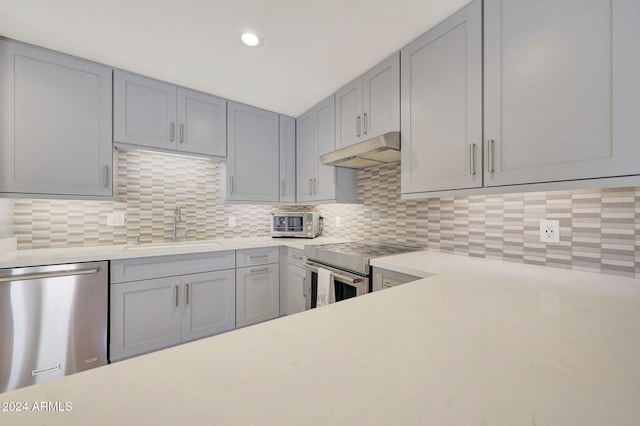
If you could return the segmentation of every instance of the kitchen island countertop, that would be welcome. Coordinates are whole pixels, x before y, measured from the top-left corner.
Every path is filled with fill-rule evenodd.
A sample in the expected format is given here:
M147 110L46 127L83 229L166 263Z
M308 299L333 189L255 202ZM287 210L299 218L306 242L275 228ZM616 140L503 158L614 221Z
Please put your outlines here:
M640 410L640 280L428 252L417 252L373 260L372 264L401 272L432 276L400 286L91 370L50 382L0 395L0 409L11 403L27 402L28 411L0 411L0 423L16 425L189 424L264 425L540 425L638 425ZM70 403L70 411L33 411L32 404L44 402Z

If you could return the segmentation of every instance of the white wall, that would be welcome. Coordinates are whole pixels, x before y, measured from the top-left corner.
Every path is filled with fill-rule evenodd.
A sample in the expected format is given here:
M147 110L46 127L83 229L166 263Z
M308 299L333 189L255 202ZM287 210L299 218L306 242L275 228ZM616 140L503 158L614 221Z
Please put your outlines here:
M0 239L4 238L13 237L13 199L0 199Z

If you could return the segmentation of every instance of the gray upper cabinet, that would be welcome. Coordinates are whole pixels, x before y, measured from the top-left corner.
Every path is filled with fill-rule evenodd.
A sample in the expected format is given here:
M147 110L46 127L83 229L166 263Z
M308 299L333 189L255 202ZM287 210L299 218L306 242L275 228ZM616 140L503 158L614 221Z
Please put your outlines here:
M228 106L228 117L227 130L228 134L227 179L227 200L239 201L278 202L280 190L279 173L279 121L278 114L250 106L229 101Z
M176 115L176 87L170 84L123 71L115 70L114 75L114 141L125 143L163 149L175 149Z
M297 170L296 177L297 183L296 188L297 196L296 198L298 203L313 202L313 193L312 186L313 180L316 174L316 164L319 160L315 152L316 150L314 136L316 124L316 118L313 108L297 118L296 123L296 164Z
M0 40L0 131L0 192L12 194L27 194L31 196L56 196L86 198L104 198L113 196L112 167L113 163L112 142L112 69L73 57L15 42Z
M296 203L296 118L280 115L280 202L285 203Z
M226 100L218 97L182 88L177 88L177 133L176 137L178 151L222 157L226 157Z
M163 151L177 151L202 155L224 157L226 153L226 100L210 95L178 87L171 84L127 72L116 70L114 74L114 138L117 144L123 144L141 146Z
M400 131L400 53L397 52L361 76L340 89L335 95L335 106L336 148L342 148L367 139L392 131Z
M637 112L640 108L640 38L637 31L640 18L640 1L569 0L513 1L485 0L485 70L485 147L487 154L485 186L493 186L617 176L639 174L640 128Z
M482 187L482 43L481 2L476 0L447 19L401 50L402 66L402 76L401 185L403 194L466 188Z
M280 155L280 194L279 198L280 202L293 203L296 201L296 125L295 118L281 115L279 117L279 135L280 145L279 149Z
M297 148L297 203L312 202L324 202L357 203L357 170L351 169L337 168L321 164L319 157L335 149L335 118L334 95L327 98L297 118L297 136L296 140Z
M360 77L349 83L336 92L335 96L336 126L336 146L340 148L348 146L358 142L362 139L362 77Z

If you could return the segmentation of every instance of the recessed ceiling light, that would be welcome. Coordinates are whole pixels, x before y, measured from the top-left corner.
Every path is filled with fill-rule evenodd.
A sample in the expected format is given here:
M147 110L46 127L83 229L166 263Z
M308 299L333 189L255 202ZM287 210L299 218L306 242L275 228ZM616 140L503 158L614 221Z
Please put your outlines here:
M260 37L256 34L252 32L244 32L241 36L241 40L246 46L253 47L257 47L261 45L262 41Z

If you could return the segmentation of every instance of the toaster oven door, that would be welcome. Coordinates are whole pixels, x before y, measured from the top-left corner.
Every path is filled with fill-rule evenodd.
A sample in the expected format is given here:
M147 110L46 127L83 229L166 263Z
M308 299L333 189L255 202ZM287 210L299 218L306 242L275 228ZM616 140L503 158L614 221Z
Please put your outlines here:
M304 233L304 215L290 215L282 216L275 215L273 218L273 231L276 233Z

